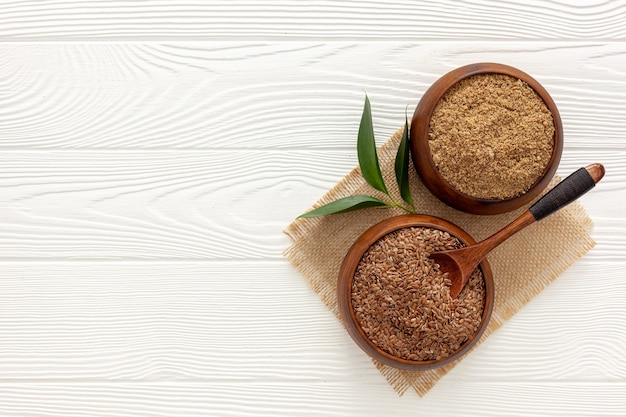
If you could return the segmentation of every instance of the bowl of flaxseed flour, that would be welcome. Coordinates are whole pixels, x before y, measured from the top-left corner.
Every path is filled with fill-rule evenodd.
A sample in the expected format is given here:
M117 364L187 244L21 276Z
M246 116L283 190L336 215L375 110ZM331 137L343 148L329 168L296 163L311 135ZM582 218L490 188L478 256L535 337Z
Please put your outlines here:
M411 153L416 170L426 187L443 202L459 210L475 214L495 214L510 211L522 206L538 196L554 176L560 160L563 144L562 124L557 107L545 88L529 75L513 67L492 63L478 63L458 68L444 75L429 88L420 101L413 116L411 127Z
M431 252L459 248L476 242L466 232L448 221L428 215L404 215L386 219L367 230L355 242L344 259L339 274L337 292L339 311L349 334L362 350L381 363L405 370L427 370L445 365L463 356L477 343L489 322L493 306L494 288L492 272L486 259L475 269L468 283L457 297L451 297L449 278L429 256Z

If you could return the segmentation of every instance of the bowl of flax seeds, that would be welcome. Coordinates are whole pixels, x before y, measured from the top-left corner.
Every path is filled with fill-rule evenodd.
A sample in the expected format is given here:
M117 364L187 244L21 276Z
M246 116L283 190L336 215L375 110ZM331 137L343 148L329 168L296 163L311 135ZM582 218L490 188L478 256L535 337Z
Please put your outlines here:
M459 210L475 214L497 214L513 210L528 203L540 194L553 177L559 164L563 145L562 123L556 105L546 90L531 76L513 67L494 63L479 63L460 67L444 75L427 90L416 108L411 125L411 153L416 170L426 187L443 202Z
M450 282L437 264L428 257L430 252L458 248L475 243L471 236L454 224L436 217L424 215L403 215L386 219L370 228L357 239L345 257L339 272L337 293L340 315L349 334L362 350L381 363L405 370L427 370L445 365L463 356L476 344L487 326L492 312L494 293L493 276L488 263L485 259L473 273L468 283L456 299L450 296Z

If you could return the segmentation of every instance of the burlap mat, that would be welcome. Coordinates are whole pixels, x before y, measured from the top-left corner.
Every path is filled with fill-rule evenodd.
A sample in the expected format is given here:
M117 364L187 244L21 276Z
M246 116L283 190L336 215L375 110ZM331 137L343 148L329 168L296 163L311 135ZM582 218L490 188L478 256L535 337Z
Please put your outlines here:
M592 248L595 244L588 234L592 223L580 204L575 202L564 209L516 234L489 254L488 259L493 270L496 290L493 314L489 325L476 347L557 277L576 260ZM337 276L343 257L357 237L369 227L385 218L404 213L398 209L370 209L309 219L298 219L288 226L285 232L293 240L292 244L285 252L285 256L304 277L330 310L339 318L336 296ZM441 217L458 225L479 241L501 228L520 214L525 208L501 215L489 216L480 216L463 213L447 206L435 198L425 187L411 167L411 187L417 212ZM445 367L423 372L411 372L399 370L374 361L375 365L400 396L412 387L421 397L430 389L463 358ZM356 194L367 194L381 197L363 179L357 167L317 202L314 207L327 203L341 197ZM402 129L388 140L379 150L379 160L385 181L391 191L395 190L394 160ZM550 187L561 179L555 178Z

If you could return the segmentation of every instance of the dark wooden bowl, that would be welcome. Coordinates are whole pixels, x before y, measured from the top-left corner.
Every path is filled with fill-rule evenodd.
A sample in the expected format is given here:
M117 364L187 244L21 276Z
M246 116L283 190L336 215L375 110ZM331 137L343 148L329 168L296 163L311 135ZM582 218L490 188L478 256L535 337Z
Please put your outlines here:
M439 199L450 206L462 211L474 214L497 214L511 211L528 203L540 194L553 177L559 164L563 147L563 131L561 119L557 107L548 93L537 81L527 74L513 67L494 63L477 63L458 68L446 74L434 83L426 92L420 101L413 115L411 127L411 151L413 162L420 177L427 188ZM551 112L554 124L555 132L553 152L544 172L526 192L518 196L497 200L476 198L463 193L457 190L442 177L433 161L429 144L429 130L430 120L436 105L449 88L459 81L474 75L485 73L495 73L508 75L522 80L535 90Z
M407 370L427 370L445 365L457 359L469 351L477 342L489 323L493 307L494 293L493 273L486 259L479 264L484 276L485 288L485 303L480 326L473 336L466 342L453 354L441 360L414 361L396 357L382 350L371 342L359 324L352 306L351 294L353 279L357 267L363 255L371 245L384 236L394 231L404 228L418 226L433 228L448 232L466 245L475 243L474 239L459 227L443 219L425 215L403 215L387 219L373 226L362 234L351 247L344 259L339 272L337 294L340 314L347 331L360 348L373 358L384 364L394 367Z

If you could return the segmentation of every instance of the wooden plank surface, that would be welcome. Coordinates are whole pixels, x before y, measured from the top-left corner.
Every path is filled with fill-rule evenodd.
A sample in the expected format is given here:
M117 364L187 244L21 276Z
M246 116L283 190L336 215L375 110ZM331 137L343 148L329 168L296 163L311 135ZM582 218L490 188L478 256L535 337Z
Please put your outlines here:
M438 77L459 66L475 62L494 61L515 66L529 73L548 89L560 110L567 144L595 148L601 146L625 148L626 117L622 105L626 79L626 48L623 42L449 42L253 42L210 42L130 43L22 43L0 44L0 65L6 97L2 111L3 136L0 149L55 149L62 148L129 149L269 148L304 149L353 148L365 90L371 99L374 121L380 144L404 124L405 108L411 114L424 92Z
M452 416L626 416L626 215L626 0L501 2L493 0L397 1L114 1L0 1L0 416L20 417L115 416L358 416L405 415ZM591 234L598 244L421 398L410 391L400 399L281 253L290 243L282 230L356 165L355 142L365 91L371 98L377 142L382 143L402 125L428 87L442 74L463 64L490 60L516 66L537 78L554 97L563 119L566 146L558 173L562 176L590 162L605 163L606 178L581 201L595 223Z
M101 2L93 0L72 3L56 0L46 0L13 2L5 0L0 21L0 40L88 40L111 39L117 40L140 39L193 39L206 37L215 39L310 38L325 40L344 38L397 40L416 39L430 40L445 39L461 40L480 39L491 41L495 39L606 39L623 40L626 36L626 7L623 1L580 0L572 2L538 0L519 2L490 0L472 1L448 0L436 2L389 1L385 0L324 2L309 0L295 2L281 1L217 1L205 2L198 0L172 3L166 0Z
M179 416L184 417L217 416L245 417L249 416L286 417L295 415L307 417L319 416L356 417L366 415L413 415L417 413L431 415L442 412L437 402L450 402L449 392L438 388L420 402L397 399L396 394L382 382L365 386L360 390L353 390L354 381L343 383L325 383L303 385L290 382L269 382L262 384L235 384L231 383L207 384L188 382L147 382L143 384L121 383L70 384L66 383L44 384L14 384L10 386L0 386L0 395L7 399L0 406L0 413L38 417L57 415L76 417L89 417L95 415L127 417L142 415L157 417ZM458 390L453 406L449 406L445 415L455 417L471 415L491 417L506 416L523 417L530 415L553 416L585 416L610 417L623 415L619 412L626 407L623 384L607 383L588 384L582 383L552 384L545 382L528 384L514 383L504 385L500 383L470 384L448 384L449 389ZM566 399L556 407L546 407L545 403L554 403L555 398ZM514 397L509 391L515 391Z
M32 258L37 259L280 259L289 242L283 231L289 221L305 211L329 188L356 165L354 150L322 151L211 150L207 151L11 151L0 153L0 203L8 209L0 224L4 233L0 235L0 259ZM626 235L614 234L615 221L621 217L621 206L605 203L614 199L626 201L626 150L571 149L563 156L562 176L592 162L603 161L608 171L606 179L585 198L597 225L594 237L611 239L614 246L610 249L622 260L626 259Z
M289 381L304 385L329 381L347 384L371 365L366 356L355 347L338 322L285 261L260 262L251 260L231 262L149 262L39 262L34 265L23 262L5 262L0 290L0 332L6 347L0 367L1 383L23 382L176 381L260 383L271 381ZM581 383L611 382L622 383L626 368L622 355L626 336L626 320L621 313L626 294L624 262L607 264L591 255L577 264L467 358L444 380L478 383L576 382ZM366 371L374 382L377 371Z

